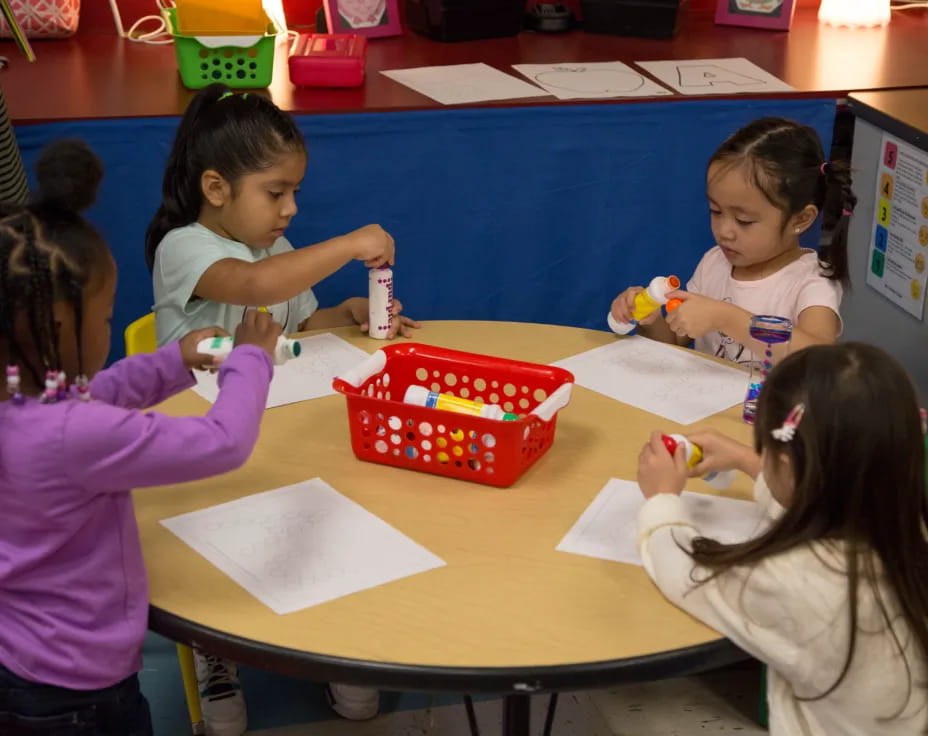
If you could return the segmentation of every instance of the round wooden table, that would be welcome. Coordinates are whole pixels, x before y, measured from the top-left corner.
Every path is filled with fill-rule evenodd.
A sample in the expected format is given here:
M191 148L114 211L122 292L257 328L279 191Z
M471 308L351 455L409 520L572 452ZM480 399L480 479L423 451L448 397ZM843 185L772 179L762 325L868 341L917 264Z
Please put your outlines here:
M335 681L393 689L498 693L507 697L504 730L511 734L528 734L528 696L534 692L590 688L683 675L724 665L746 657L729 641L665 601L641 567L558 552L554 549L610 477L635 478L637 453L652 428L680 431L681 426L576 386L569 406L561 411L553 448L510 488L500 489L356 460L351 450L344 397L337 395L267 410L255 453L243 469L228 475L184 485L137 491L134 498L150 583L152 629L172 639L199 646L237 662L319 681ZM446 561L443 567L287 615L276 615L158 523L162 519L318 476ZM417 342L547 364L617 339L611 333L546 325L490 322L428 322L414 335ZM737 406L702 423L747 441L750 434ZM169 400L161 409L172 414L202 414L209 405L190 391ZM347 328L333 332L370 353L384 345ZM746 498L751 488L743 475L730 492ZM691 488L713 492L697 480Z

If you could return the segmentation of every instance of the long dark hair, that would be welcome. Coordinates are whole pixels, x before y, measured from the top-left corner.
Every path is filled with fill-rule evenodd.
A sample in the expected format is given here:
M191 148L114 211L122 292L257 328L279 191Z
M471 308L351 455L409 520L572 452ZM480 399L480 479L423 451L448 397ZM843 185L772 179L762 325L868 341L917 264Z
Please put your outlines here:
M179 125L164 174L162 189L162 202L147 229L145 243L145 257L149 270L153 269L155 253L160 242L170 230L193 223L198 219L203 201L201 177L206 170L215 170L233 185L241 176L270 167L279 154L291 151L305 151L305 142L292 117L278 108L268 98L256 93L234 94L223 84L213 84L201 90L191 101Z
M707 539L694 539L692 557L713 576L735 566L749 565L804 544L827 540L843 541L847 588L850 638L841 674L822 698L839 686L849 670L854 653L858 618L858 590L862 584L871 588L901 656L904 649L893 628L886 602L877 585L878 576L889 584L919 650L928 658L928 559L925 448L916 393L907 374L897 361L877 347L859 343L812 346L787 357L771 372L760 395L755 430L755 449L766 452L774 463L785 455L794 481L793 499L780 517L764 535L742 544L726 545ZM806 409L793 440L783 443L771 435L798 403L803 403Z
M108 250L103 238L79 213L94 202L102 174L102 164L85 143L74 139L50 143L42 152L37 164L38 193L28 204L0 204L0 347L5 353L7 364L26 368L37 385L42 386L45 370L60 370L61 358L59 326L54 313L54 304L63 300L73 309L79 373L83 373L82 340L82 322L84 290L95 270L99 269Z
M710 164L718 162L728 165L745 165L753 183L775 207L783 211L787 218L800 212L809 204L815 205L828 221L835 223L828 243L818 253L825 277L848 284L847 243L850 214L856 205L849 168L845 162L827 162L820 140L814 129L791 120L774 117L765 117L754 121L736 132L719 147L710 159Z

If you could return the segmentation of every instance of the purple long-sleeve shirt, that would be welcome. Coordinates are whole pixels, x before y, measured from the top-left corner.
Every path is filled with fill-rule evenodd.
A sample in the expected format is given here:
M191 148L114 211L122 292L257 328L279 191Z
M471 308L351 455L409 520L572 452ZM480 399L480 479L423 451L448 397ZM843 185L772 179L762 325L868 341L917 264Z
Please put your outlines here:
M22 405L0 402L0 664L27 680L78 690L98 689L115 684L140 669L142 644L147 626L148 590L130 489L189 481L234 470L247 460L256 442L273 368L267 352L253 346L239 346L219 368L220 396L205 417L175 417L141 411L194 384L176 342L149 354L130 357L99 373L91 382L92 403L70 400L46 406L30 398Z

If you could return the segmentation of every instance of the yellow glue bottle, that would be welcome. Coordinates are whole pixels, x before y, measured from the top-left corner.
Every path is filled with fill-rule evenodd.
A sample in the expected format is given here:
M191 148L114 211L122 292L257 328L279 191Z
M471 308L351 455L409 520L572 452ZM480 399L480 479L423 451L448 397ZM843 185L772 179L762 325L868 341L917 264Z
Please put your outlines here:
M676 451L677 447L682 445L685 449L685 456L687 467L692 468L699 464L703 458L703 450L683 435L677 434L666 435L662 433L662 440L668 451L673 455ZM734 481L735 471L731 470L712 472L704 476L703 480L718 490L728 489Z
M667 294L680 288L680 280L674 274L666 277L656 277L649 283L648 287L640 292L635 296L632 314L633 320L628 323L620 323L609 312L607 319L609 326L616 334L625 335L632 331L640 320L645 318L668 302Z
M404 403L483 417L496 420L509 421L518 420L518 415L505 412L500 406L493 404L484 404L448 394L429 391L426 387L417 385L409 385L404 397Z

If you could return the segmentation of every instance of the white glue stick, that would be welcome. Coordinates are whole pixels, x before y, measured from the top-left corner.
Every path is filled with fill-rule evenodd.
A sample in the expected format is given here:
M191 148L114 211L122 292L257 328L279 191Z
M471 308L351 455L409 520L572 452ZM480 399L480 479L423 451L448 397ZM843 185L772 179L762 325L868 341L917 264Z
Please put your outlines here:
M201 354L214 356L223 360L228 357L234 346L234 337L214 337L200 341L197 345L197 351ZM298 357L301 353L301 345L298 341L280 336L278 340L273 359L275 365L282 365L290 359Z
M393 319L393 270L387 265L372 269L369 273L369 326L368 333L370 337L378 339L387 339L391 330Z

